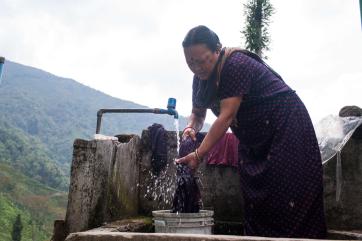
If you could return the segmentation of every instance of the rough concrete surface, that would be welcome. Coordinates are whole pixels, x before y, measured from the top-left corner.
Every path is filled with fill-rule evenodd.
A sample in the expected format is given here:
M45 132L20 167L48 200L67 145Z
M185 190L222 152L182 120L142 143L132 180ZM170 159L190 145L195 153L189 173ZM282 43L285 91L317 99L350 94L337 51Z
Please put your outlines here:
M341 156L342 172L342 184L340 200L338 203L336 200L336 166L337 158L335 157L324 165L324 192L325 208L327 224L329 229L344 230L362 230L362 140L359 136L362 129L360 126L358 129L342 150Z
M112 159L114 152L114 146L112 141L95 141L97 140L88 141L77 139L74 143L73 160L71 170L71 177L69 189L67 210L66 217L66 229L68 233L81 231L100 226L105 212L104 207L107 199L108 193L109 180L108 179L111 167Z
M251 237L245 236L217 235L203 235L181 234L175 234L155 233L151 234L141 233L132 233L110 232L83 232L81 233L74 233L67 237L66 241L127 241L131 240L138 241L278 241L282 240L289 241L297 240L301 241L305 240L306 241L313 239L302 239L280 238Z
M177 157L176 132L167 132L168 167L164 169L158 177L152 173L151 160L151 145L148 131L144 131L141 138L134 135L119 139L123 142L75 140L68 201L68 205L65 223L66 232L70 233L82 231L100 227L103 223L125 218L129 216L144 215L149 216L153 210L171 209L171 202L174 191L175 171L174 159ZM340 202L336 202L336 157L324 165L324 179L325 207L328 227L337 230L362 230L362 140L359 129L346 145L342 152L342 189ZM200 168L201 189L204 209L213 209L215 213L215 222L232 223L239 229L242 223L243 211L243 204L238 173L234 167L210 166L203 164Z
M223 166L207 165L203 162L200 166L198 175L201 181L201 192L204 209L214 210L215 214L214 217L216 221L223 221L242 222L242 214L243 202L241 193L239 176L236 168L228 166ZM148 130L142 133L141 143L142 147L140 148L142 152L141 156L140 171L140 193L139 197L140 207L140 214L145 215L151 215L151 211L158 210L171 209L172 199L174 194L176 169L174 162L177 155L176 149L177 145L175 132L167 132L168 167L157 177L152 174L151 159L152 151Z

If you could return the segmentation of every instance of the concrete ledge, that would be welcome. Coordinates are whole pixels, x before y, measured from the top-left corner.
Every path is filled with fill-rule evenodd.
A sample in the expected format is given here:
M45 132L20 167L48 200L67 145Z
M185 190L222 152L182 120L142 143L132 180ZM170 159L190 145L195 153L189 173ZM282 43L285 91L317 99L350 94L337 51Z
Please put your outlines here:
M355 240L362 240L362 231L346 231L332 230L328 230L328 237L333 239L350 240L350 239Z
M200 241L276 241L283 240L287 241L300 240L313 240L311 239L302 239L280 238L254 237L243 236L215 235L207 235L185 234L178 234L156 233L134 233L112 232L107 232L103 231L97 232L88 232L73 233L67 237L66 241L127 241L131 240L140 241Z

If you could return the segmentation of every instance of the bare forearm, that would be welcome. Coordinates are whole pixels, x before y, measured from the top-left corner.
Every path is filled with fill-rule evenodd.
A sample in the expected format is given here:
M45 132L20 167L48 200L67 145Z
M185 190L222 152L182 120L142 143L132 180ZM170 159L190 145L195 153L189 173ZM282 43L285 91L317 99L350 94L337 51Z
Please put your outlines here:
M190 122L189 120L188 126L192 127L193 128L198 132L202 129L204 122L204 118L201 117L196 115L193 112L190 117Z
M232 118L227 116L219 116L212 125L209 131L198 149L198 154L199 152L200 156L205 156L210 150L225 133L230 126L232 122Z
M202 128L205 120L206 114L206 109L203 109L193 108L191 116L190 115L188 126L190 126L195 129L196 132L199 132Z

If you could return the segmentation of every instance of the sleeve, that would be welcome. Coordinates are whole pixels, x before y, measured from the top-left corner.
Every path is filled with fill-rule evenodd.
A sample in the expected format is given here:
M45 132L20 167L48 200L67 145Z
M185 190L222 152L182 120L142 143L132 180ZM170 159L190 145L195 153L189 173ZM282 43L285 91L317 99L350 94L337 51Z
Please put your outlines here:
M219 89L219 93L220 99L223 99L231 97L242 96L249 94L251 87L253 76L254 63L250 57L246 56L242 53L236 52L229 57L226 61L222 70Z

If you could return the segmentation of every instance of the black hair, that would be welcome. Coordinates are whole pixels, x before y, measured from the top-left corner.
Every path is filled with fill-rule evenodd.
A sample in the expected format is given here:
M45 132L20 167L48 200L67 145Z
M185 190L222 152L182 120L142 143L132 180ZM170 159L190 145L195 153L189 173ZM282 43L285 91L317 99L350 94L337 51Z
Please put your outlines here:
M195 27L190 30L189 31L185 37L182 43L183 48L189 47L193 45L200 44L205 44L210 50L214 52L221 49L222 44L221 43L217 34L207 27L202 25L200 25Z

